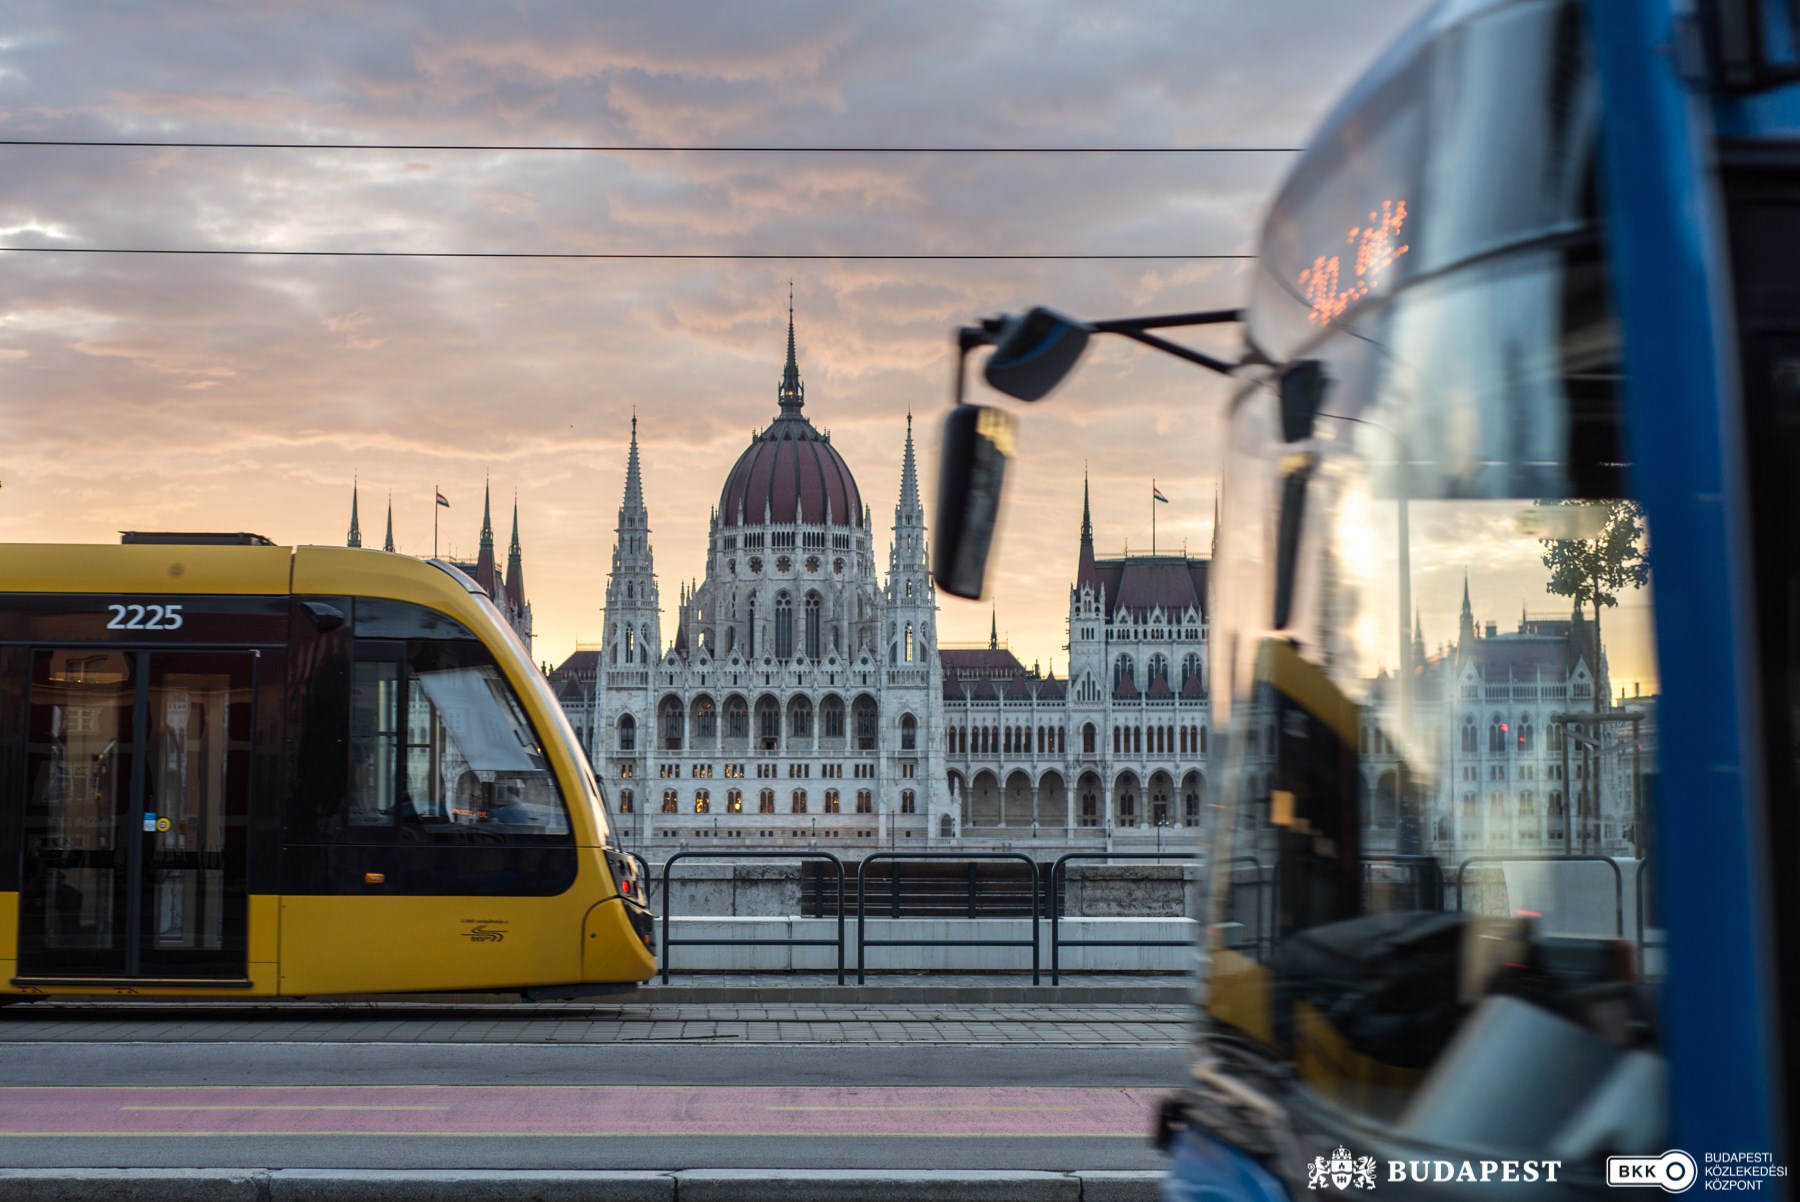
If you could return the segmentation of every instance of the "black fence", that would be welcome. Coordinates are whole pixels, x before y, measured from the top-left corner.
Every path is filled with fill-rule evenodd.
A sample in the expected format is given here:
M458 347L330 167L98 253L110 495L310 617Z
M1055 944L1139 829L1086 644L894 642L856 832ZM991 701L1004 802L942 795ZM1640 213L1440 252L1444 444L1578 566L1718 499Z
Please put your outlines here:
M1050 906L1050 948L1052 985L1060 984L1060 951L1063 946L1103 947L1194 947L1194 938L1175 940L1111 939L1063 939L1060 935L1059 917L1061 906L1060 883L1067 863L1074 860L1116 861L1121 860L1192 861L1200 858L1194 853L1172 853L1152 852L1134 853L1076 852L1063 855L1054 862L1049 874Z
M998 852L894 852L874 854L864 858L858 868L857 976L859 985L865 981L865 949L871 947L920 946L943 947L1029 947L1031 952L1033 985L1041 983L1039 939L1041 909L1040 876L1038 863L1025 853ZM896 862L901 860L915 861L1017 861L1026 865L1029 876L1031 935L1029 940L981 939L924 939L920 940L870 939L866 937L866 910L868 869L875 862ZM842 924L841 897L838 922Z
M684 851L675 853L663 864L662 879L664 903L662 916L663 932L660 962L662 984L668 984L672 945L695 946L785 945L792 946L835 946L837 951L837 984L845 984L845 948L843 906L844 875L842 861L830 853L815 851ZM669 926L673 894L670 888L670 870L675 863L684 859L738 860L743 859L776 859L826 861L834 868L837 894L835 939L771 938L704 939L672 939ZM859 940L859 984L861 956Z
M1004 859L974 859L962 852L906 853L875 853L868 858L879 865L877 869L858 868L858 912L887 918L1020 918L1050 912L1049 882L1041 867L1023 853L1004 853ZM827 918L839 915L845 902L823 864L814 863L802 871L800 912L803 917Z

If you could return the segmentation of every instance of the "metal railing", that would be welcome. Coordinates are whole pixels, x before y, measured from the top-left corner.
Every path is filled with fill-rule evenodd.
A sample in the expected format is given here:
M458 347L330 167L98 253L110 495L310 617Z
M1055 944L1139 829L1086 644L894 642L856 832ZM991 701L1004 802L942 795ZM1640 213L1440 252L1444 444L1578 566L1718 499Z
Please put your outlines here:
M1464 883L1467 870L1471 865L1483 863L1519 863L1526 862L1601 863L1607 865L1614 874L1616 935L1620 940L1624 938L1623 892L1622 872L1617 862L1609 857L1593 855L1578 855L1535 854L1529 855L1480 856L1467 859L1459 865L1455 880L1456 911L1462 912L1464 899Z
M1060 912L1060 885L1066 862L1079 859L1108 861L1119 860L1193 861L1199 858L1197 853L1127 852L1075 852L1065 854L1054 861L1050 873L1049 907L1050 915L1050 952L1052 985L1060 984L1060 950L1062 946L1083 947L1192 947L1194 939L1168 940L1090 940L1063 940L1059 934Z
M841 860L830 853L818 851L733 851L681 851L671 856L663 865L662 880L664 903L662 916L663 934L660 962L661 982L667 985L670 971L670 950L673 945L702 946L774 945L799 946L835 946L837 950L837 984L845 984L845 948L843 906L844 892L844 874ZM670 869L678 861L685 859L746 859L826 860L836 867L838 899L835 939L784 938L690 939L673 940L669 934L673 894L670 884ZM858 959L859 979L861 984L861 930L859 921ZM859 871L859 918L860 914L860 875Z
M1022 853L994 852L879 852L865 857L859 865L857 879L857 984L865 983L866 947L918 947L1030 947L1032 955L1033 985L1041 984L1039 937L1041 910L1039 884L1039 865L1031 857ZM866 875L869 864L882 860L956 860L963 861L996 860L1023 862L1029 866L1032 896L1031 936L1029 940L969 939L957 940L939 938L926 940L868 939L866 928ZM842 921L842 907L840 896L839 916L840 930Z

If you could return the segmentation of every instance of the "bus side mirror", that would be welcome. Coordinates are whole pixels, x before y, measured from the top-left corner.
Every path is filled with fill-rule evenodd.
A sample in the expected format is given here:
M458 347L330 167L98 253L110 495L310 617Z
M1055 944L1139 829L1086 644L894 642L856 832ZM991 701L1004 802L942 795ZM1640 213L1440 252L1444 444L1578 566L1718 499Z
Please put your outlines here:
M932 573L940 589L963 598L980 598L998 518L1007 465L1014 452L1015 432L1013 420L1000 410L980 405L959 404L948 414L943 427Z
M1093 328L1039 306L1021 316L1007 317L993 338L995 349L984 367L986 381L999 392L1023 401L1037 401L1047 394L1070 372L1082 354Z

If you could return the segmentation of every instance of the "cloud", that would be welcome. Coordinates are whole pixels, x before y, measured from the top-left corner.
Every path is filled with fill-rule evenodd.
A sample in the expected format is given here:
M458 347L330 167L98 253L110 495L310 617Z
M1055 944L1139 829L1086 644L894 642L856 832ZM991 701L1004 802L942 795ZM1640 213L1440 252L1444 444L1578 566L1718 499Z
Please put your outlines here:
M454 496L440 536L471 548L483 475L502 497L517 486L542 658L596 635L632 411L637 412L664 591L702 572L708 508L751 431L772 417L792 278L809 415L832 431L882 529L896 496L906 412L913 411L928 496L936 422L948 395L951 329L975 316L1042 302L1090 317L1241 303L1249 277L1238 263L503 260L11 255L0 310L0 433L15 457L0 515L14 538L110 539L122 524L253 528L287 541L342 541L353 475L363 480L364 518L391 488L402 548L428 551L434 486ZM1053 145L1300 144L1334 97L1424 0L1274 0L1258 5L919 2L625 3L156 5L103 0L79 8L28 0L13 7L0 53L0 126L10 138L472 144L1047 147ZM0 245L467 252L1076 253L1238 252L1248 248L1287 159L1277 156L859 155L147 150L0 147ZM995 598L1020 653L1058 665L1085 463L1103 544L1148 547L1142 483L1153 475L1180 498L1158 536L1206 539L1225 385L1169 359L1097 343L1080 373L1028 419ZM948 640L986 637L987 611L946 602L940 625ZM1230 354L1229 335L1195 331L1191 341Z

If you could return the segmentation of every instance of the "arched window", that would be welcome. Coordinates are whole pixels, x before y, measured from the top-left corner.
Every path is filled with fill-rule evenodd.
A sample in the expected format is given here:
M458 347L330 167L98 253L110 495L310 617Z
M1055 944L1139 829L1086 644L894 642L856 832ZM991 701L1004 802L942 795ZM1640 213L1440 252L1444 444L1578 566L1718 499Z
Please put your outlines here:
M625 630L625 659L627 663L635 663L636 647L636 634L635 629L628 626Z
M710 790L702 789L696 792L693 809L696 814L704 814L710 812Z
M710 696L702 695L694 701L692 708L692 730L696 739L715 740L717 733L717 717L715 704Z
M1461 749L1463 753L1474 754L1477 749L1477 730L1474 715L1466 715L1461 729Z
M1117 812L1119 820L1122 825L1134 825L1136 821L1136 796L1135 789L1129 785L1121 787L1117 795Z
M729 789L727 796L727 812L737 814L743 812L743 796L741 790L735 789Z
M805 655L812 660L822 659L821 618L821 600L818 592L808 592L804 605L804 617L805 621L804 640Z
M781 717L780 706L775 698L765 695L756 702L756 723L758 744L762 750L775 750L779 748Z
M1090 722L1084 724L1082 734L1082 753L1090 756L1096 754L1096 726Z
M873 813L873 795L871 790L863 789L856 792L856 813L865 814Z
M679 798L676 789L666 789L663 794L662 813L673 814L679 812Z
M905 631L903 652L905 661L910 663L916 659L916 651L914 625L910 622L905 625Z
M634 792L630 788L620 791L618 809L621 814L634 813Z
M631 714L621 715L617 726L618 750L622 752L632 752L636 750L636 720Z
M1130 656L1122 653L1115 660L1113 668L1113 688L1117 690L1122 682L1131 680L1133 676L1133 662Z
M1504 753L1507 749L1505 744L1506 738L1505 724L1501 715L1495 714L1490 718L1489 741L1489 752L1496 754Z
M821 737L828 739L841 740L845 733L845 714L843 700L834 694L830 694L820 701L818 714Z
M730 739L747 739L749 732L749 715L748 706L744 698L735 695L727 699L724 709L725 738Z
M900 813L910 815L916 813L916 796L913 790L902 790Z
M1201 661L1198 653L1190 653L1183 658L1181 673L1181 686L1184 690L1190 681L1200 682L1201 677Z
M826 789L824 796L823 812L830 814L840 813L840 792L836 789Z
M778 593L775 602L775 629L774 638L775 646L774 655L776 659L784 661L792 658L794 650L792 600L787 592Z
M1156 653L1150 658L1147 672L1146 687L1152 687L1159 678L1167 682L1169 674L1169 661L1162 653Z
M952 838L955 833L955 826L953 817L947 813L940 817L939 837L944 838Z
M775 793L773 789L764 788L760 791L758 797L758 813L771 814L776 813L775 802Z
M804 696L797 696L790 702L788 712L790 737L803 739L812 738L813 712L811 700Z
M684 711L680 700L672 695L664 698L659 708L659 722L664 750L681 750L683 742Z
M1112 731L1113 740L1113 753L1117 755L1122 753L1122 728L1115 726Z
M807 797L805 789L797 789L792 792L791 799L791 812L797 814L803 814L807 812Z
M1520 716L1517 734L1517 747L1522 752L1532 752L1534 743L1534 728L1531 715L1527 713Z
M866 695L857 697L852 708L853 725L858 748L864 750L872 750L876 748L877 728L877 707L873 699Z
M902 716L900 726L902 750L915 750L917 746L917 722L914 716L909 713Z

